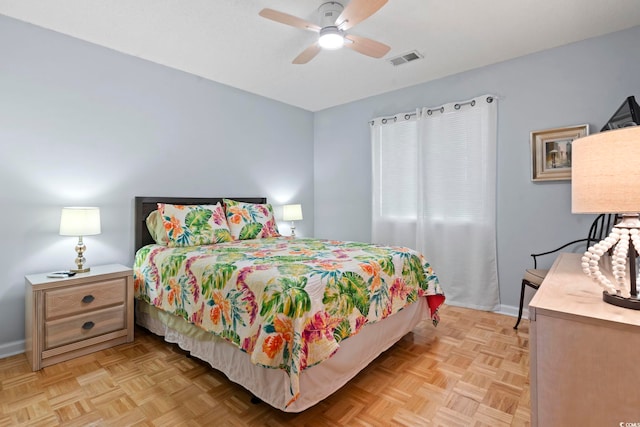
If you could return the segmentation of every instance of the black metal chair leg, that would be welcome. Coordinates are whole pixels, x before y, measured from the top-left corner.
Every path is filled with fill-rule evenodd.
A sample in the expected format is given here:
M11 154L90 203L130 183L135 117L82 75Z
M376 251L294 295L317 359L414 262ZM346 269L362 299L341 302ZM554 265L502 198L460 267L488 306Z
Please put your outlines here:
M524 301L525 289L526 284L524 280L522 282L521 289L521 293L519 307L518 319L513 329L517 329L522 317L523 311L523 305Z

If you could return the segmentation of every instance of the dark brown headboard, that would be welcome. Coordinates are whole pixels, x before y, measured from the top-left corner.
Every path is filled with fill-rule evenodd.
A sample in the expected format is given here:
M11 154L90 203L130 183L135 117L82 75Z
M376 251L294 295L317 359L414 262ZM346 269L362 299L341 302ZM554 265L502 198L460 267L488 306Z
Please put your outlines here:
M147 228L145 220L152 211L157 209L157 203L163 203L189 205L204 204L215 204L222 201L223 197L211 198L172 197L135 197L135 220L134 224L135 238L134 240L135 244L134 253L140 248L146 245L154 242ZM266 203L267 199L263 197L256 197L252 198L242 197L224 197L230 199L250 203Z

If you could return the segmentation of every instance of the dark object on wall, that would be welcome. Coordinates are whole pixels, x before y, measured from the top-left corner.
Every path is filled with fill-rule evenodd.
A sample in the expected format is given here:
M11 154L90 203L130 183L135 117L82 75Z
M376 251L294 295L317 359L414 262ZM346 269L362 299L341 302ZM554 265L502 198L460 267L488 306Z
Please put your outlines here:
M609 120L600 132L621 128L640 125L640 107L636 101L634 96L629 96Z

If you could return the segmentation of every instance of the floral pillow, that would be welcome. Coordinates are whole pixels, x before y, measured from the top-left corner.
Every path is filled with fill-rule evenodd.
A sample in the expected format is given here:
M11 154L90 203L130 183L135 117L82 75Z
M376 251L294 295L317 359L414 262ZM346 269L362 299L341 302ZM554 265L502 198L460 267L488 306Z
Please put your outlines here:
M150 213L146 219L146 224L149 232L154 241L159 245L167 246L169 241L164 225L162 218L158 210L155 210Z
M195 246L232 241L230 231L226 221L224 211L221 204L211 205L177 205L158 203L158 210L161 215L168 239L168 246L173 247Z
M274 216L271 204L255 204L236 201L228 199L223 199L225 206L227 220L232 238L236 240L241 240L280 236Z

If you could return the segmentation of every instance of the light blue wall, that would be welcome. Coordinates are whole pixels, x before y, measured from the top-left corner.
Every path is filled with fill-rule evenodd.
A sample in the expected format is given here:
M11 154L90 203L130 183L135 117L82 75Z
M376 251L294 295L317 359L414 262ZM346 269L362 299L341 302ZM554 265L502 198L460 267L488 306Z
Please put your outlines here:
M297 224L299 235L370 241L371 175L368 120L375 117L489 93L499 95L498 246L502 304L516 305L521 270L530 264L528 254L574 238L583 232L591 217L570 214L570 185L566 183L533 184L530 180L529 131L588 122L597 131L627 95L640 95L640 27L329 109L315 114L7 18L0 15L0 187L2 236L0 254L0 355L22 350L24 335L24 275L72 267L75 239L57 235L60 207L71 205L101 206L103 234L86 238L88 264L93 265L115 262L131 265L133 254L133 199L136 195L215 196L225 195L266 196L277 206L292 201L303 203L305 220Z
M305 220L297 223L298 234L310 236L313 230L313 113L87 43L5 17L0 16L0 218L1 229L0 270L0 355L22 350L24 343L24 275L73 267L75 238L58 236L60 207L72 205L95 205L101 208L103 234L85 238L87 264L94 265L116 262L131 266L133 259L133 200L135 196L266 196L276 207L289 201L302 202ZM288 233L289 227L283 223L282 231Z
M371 236L371 169L369 121L375 117L413 110L419 106L436 106L449 102L468 99L483 94L496 94L499 98L497 235L501 302L506 312L517 306L522 272L531 265L530 253L548 250L586 234L593 216L571 214L569 181L541 183L531 183L529 139L530 131L588 123L593 133L599 130L627 96L634 95L640 100L640 26L624 31L527 56L318 112L314 115L315 233L317 237L369 241ZM460 259L460 268L465 268L465 261Z

